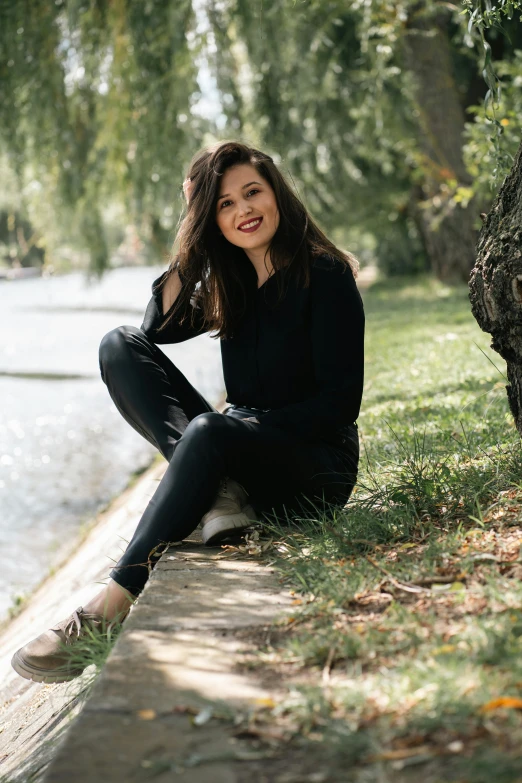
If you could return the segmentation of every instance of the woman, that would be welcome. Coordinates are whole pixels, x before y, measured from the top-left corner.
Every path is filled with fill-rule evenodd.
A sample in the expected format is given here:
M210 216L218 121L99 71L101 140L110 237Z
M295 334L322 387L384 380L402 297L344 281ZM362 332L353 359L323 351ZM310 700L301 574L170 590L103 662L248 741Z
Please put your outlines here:
M313 221L269 156L239 142L222 142L195 155L183 186L189 207L177 236L178 250L169 267L152 285L152 294L141 329L125 325L106 334L100 346L100 374L122 416L163 454L169 465L126 550L110 574L109 584L90 602L15 653L12 665L21 676L39 681L57 682L77 676L82 670L68 668L65 645L70 646L89 629L104 632L108 626L123 621L168 543L185 539L201 522L204 543L213 544L263 514L311 513L346 504L356 479L359 450L356 422L362 397L364 312L354 278L355 258L335 248ZM228 407L219 413L192 385L156 345L180 342L211 330L220 340Z

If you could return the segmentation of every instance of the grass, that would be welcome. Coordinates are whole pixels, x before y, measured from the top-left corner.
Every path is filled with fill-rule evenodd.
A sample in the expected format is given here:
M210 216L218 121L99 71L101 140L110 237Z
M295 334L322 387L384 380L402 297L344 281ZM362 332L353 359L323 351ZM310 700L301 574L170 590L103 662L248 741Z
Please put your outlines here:
M522 527L521 444L507 407L504 366L471 316L466 288L449 288L427 279L416 282L382 283L366 293L367 335L366 389L359 423L362 453L358 486L345 510L305 516L289 529L273 523L269 533L278 543L268 554L275 559L284 581L294 592L295 613L281 623L277 641L260 652L256 665L280 668L286 674L287 695L265 715L265 720L290 725L292 742L318 742L327 763L351 768L349 780L410 781L421 775L426 780L474 783L522 780L519 749L522 738Z
M109 626L102 632L92 630L89 625L85 625L79 638L74 640L72 645L60 645L67 662L67 667L72 670L84 669L92 665L96 667L94 675L88 683L91 687L100 672L114 645L116 640L123 629L123 624L115 621L114 626ZM90 691L90 687L82 694L86 697Z

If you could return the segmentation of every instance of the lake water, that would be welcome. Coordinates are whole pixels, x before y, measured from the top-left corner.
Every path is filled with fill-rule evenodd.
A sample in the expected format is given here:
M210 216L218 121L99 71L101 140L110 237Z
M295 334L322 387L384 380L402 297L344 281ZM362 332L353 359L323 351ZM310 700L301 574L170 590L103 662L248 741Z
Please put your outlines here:
M102 281L88 283L83 272L54 277L0 282L0 532L3 542L0 551L0 621L5 617L15 595L31 591L55 562L65 541L74 541L80 526L125 488L131 474L149 464L157 451L122 419L99 375L98 346L105 333L122 324L140 326L153 282L165 267L131 267L108 271ZM214 405L221 397L224 386L218 341L204 335L177 345L160 347L188 378Z

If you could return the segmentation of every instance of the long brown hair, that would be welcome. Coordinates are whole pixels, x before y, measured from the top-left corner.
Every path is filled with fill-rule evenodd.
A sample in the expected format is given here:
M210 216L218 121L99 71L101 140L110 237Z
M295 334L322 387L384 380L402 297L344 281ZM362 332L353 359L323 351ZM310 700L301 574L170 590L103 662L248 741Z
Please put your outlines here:
M283 270L277 277L278 295L277 305L284 296L289 277L293 276L307 288L310 281L310 266L313 258L325 253L336 258L350 268L353 274L357 275L358 263L354 256L335 247L315 223L269 155L238 141L223 141L202 150L192 158L187 174L193 182L190 202L178 230L172 253L168 272L179 271L183 284L172 312L162 325L163 329L172 318L183 320L195 311L189 305L193 296L202 310L209 331L217 331L216 337L232 337L235 325L245 312L247 305L246 283L251 262L243 249L230 243L219 231L215 216L221 178L227 169L240 164L251 164L273 189L280 215L279 224L268 248L274 271Z

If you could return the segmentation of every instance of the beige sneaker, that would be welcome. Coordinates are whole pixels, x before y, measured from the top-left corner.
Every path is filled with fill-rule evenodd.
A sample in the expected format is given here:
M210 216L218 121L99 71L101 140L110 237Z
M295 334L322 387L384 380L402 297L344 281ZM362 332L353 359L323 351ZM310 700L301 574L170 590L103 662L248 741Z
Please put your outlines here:
M116 621L109 622L101 615L84 612L84 607L80 607L67 618L37 637L15 652L12 659L11 664L15 671L22 677L38 682L53 683L69 681L79 676L89 664L69 663L70 655L70 648L80 639L86 636L89 632L102 635L114 626L117 622L121 623L128 613L128 611Z
M226 537L247 527L253 522L259 519L251 505L247 503L248 492L237 482L227 477L222 480L212 507L203 517L201 521L203 543L208 546L213 546Z

